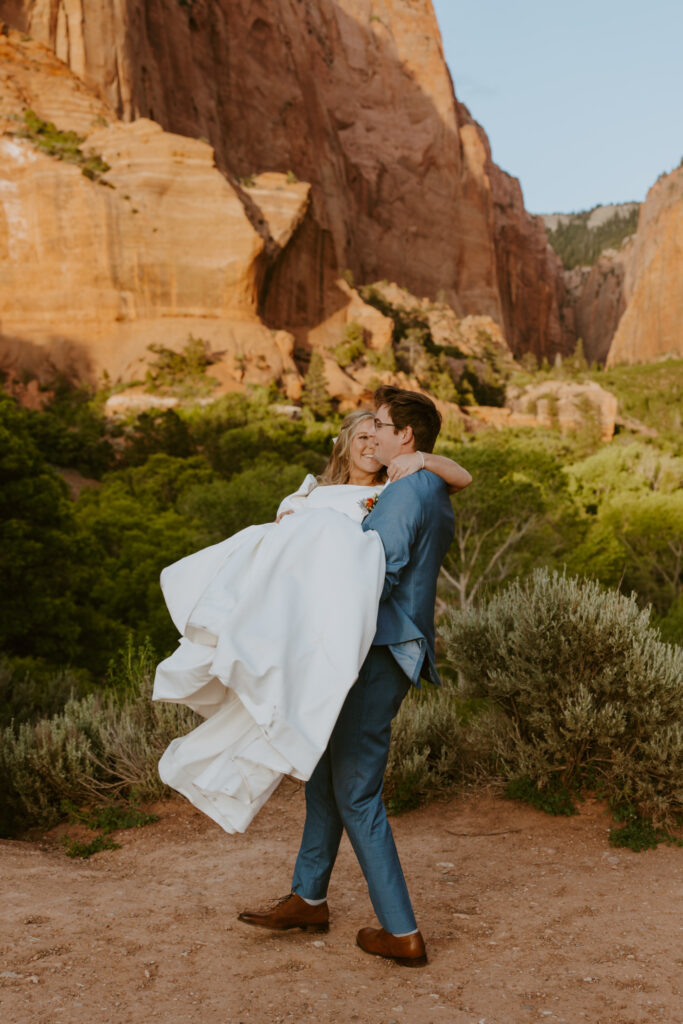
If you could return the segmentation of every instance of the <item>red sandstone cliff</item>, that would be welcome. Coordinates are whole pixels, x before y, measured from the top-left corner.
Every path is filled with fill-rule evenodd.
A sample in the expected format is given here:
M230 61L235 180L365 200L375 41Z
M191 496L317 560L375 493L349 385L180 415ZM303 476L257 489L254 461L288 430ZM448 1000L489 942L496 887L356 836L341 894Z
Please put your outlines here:
M272 259L260 293L260 310L269 323L290 327L310 324L330 313L330 288L341 270L350 269L358 281L393 279L416 295L446 298L460 314L489 314L503 324L514 350L548 354L569 347L559 317L561 283L540 227L525 213L518 185L491 163L486 137L455 98L430 0L189 0L181 5L175 0L0 0L0 16L49 45L124 121L147 116L171 132L208 139L224 172L242 178L262 170L290 171L312 184L312 206L291 244ZM249 188L242 192L250 216Z
M624 252L609 249L603 252L592 267L578 267L565 273L568 297L567 303L573 315L574 330L577 339L582 339L584 354L589 363L605 363L616 330L625 308L624 285Z
M624 253L625 272L623 289L625 309L610 345L607 364L644 362L665 355L683 355L683 167L679 167L671 173L660 178L650 190L640 211L638 230Z
M12 32L0 36L0 358L4 372L21 377L27 370L42 379L56 369L95 383L105 371L114 381L138 378L152 343L180 350L190 334L203 339L215 353L214 375L226 390L278 380L291 398L300 394L301 381L293 358L294 336L266 328L257 314L258 292L272 253L281 251L306 217L311 186L276 174L257 176L249 193L260 231L249 221L238 192L215 166L211 147L204 142L169 133L147 118L128 123L117 121L108 107L42 45ZM42 121L55 119L59 130L79 133L83 155L93 152L109 166L101 180L90 180L77 165L40 149L41 135L28 138L23 113L29 106ZM52 145L63 144L65 135L51 130Z
M493 232L495 241L497 282L508 344L517 357L529 350L539 357L555 352L564 353L573 349L575 339L573 317L567 296L561 260L548 244L546 228L541 218L533 216L525 209L519 181L499 168L492 160L488 139L482 127L472 119L468 110L463 104L457 103L458 115L462 123L461 138L470 140L470 147L478 146L480 174L489 184L493 215Z

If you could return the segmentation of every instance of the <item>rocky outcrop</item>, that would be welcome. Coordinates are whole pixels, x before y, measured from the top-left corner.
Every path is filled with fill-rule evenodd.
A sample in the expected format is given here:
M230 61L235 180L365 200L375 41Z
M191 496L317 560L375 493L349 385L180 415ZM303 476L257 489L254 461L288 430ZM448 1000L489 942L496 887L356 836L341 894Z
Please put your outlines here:
M457 348L463 357L480 357L488 346L493 347L501 360L510 365L513 361L504 335L500 327L491 317L472 315L458 317L453 309L446 303L434 302L427 298L418 298L396 284L380 281L363 290L366 296L374 295L381 305L419 320L425 324L435 345L444 348Z
M14 33L0 37L0 167L0 326L5 370L39 366L42 354L58 371L77 364L79 376L97 381L105 371L112 379L135 379L154 344L180 350L190 335L203 338L215 355L213 374L226 389L278 380L293 397L300 391L300 377L293 359L294 336L268 329L258 318L259 287L271 255L281 251L306 215L310 186L274 174L254 181L255 228L235 188L215 166L212 148L204 142L171 134L146 118L127 124L114 120L110 110L40 44L23 42ZM30 105L41 119L59 116L58 128L79 131L83 154L95 153L109 168L100 181L88 179L78 166L59 158L64 135L50 128L53 156L35 146L44 137L22 138L22 111Z
M613 438L618 404L615 396L592 381L582 382L547 380L524 388L516 386L509 387L506 399L506 408L513 414L533 415L538 425L548 427L557 426L562 432L575 431L592 422L597 425L603 442Z
M589 232L609 231L615 237L630 227L639 208L637 231L617 247L603 250L592 266L579 266L565 272L566 297L563 311L576 339L581 338L588 361L608 364L644 362L667 355L683 355L683 173L682 167L669 174L662 176L649 192L645 203L596 208L589 214L553 215L544 219L556 227L578 224Z
M514 353L530 348L541 356L567 351L566 331L559 318L558 277L539 225L525 213L518 184L494 167L485 135L455 98L430 0L253 0L119 0L0 0L0 13L47 44L125 121L147 116L174 133L206 138L215 148L218 165L230 176L247 180L261 170L289 171L312 184L312 204L297 232L264 277L258 308L268 323L291 329L327 319L338 298L333 282L348 268L361 283L384 278L397 281L415 294L444 299L459 315L491 315L504 329Z
M333 352L350 322L361 328L369 352L391 347L393 324L342 279L330 280L328 317L291 332L263 322L258 310L289 250L310 227L310 186L291 175L269 172L232 183L217 169L208 143L164 131L158 124L142 117L131 123L118 122L110 108L95 96L45 48L14 33L0 36L0 366L17 381L31 376L44 385L58 372L79 381L125 383L144 377L153 346L182 351L190 337L203 339L211 360L209 375L218 382L218 391L242 390L249 385L277 382L290 400L300 398L307 355L314 346L323 352L330 393L343 411L369 399L378 373L362 361L347 370L337 365ZM98 181L85 177L79 165L60 159L68 131L79 132L82 156L95 155L103 170ZM138 386L112 401L111 410L174 406L178 396L147 393ZM44 135L31 134L22 114L30 106ZM385 382L411 383L404 375L382 370L378 376ZM35 403L39 395L21 385L21 399ZM57 118L58 126L46 127L47 115Z
M508 343L516 357L531 351L539 360L557 353L565 354L574 348L575 326L568 307L561 261L548 245L546 230L541 218L530 215L525 209L519 181L507 174L491 162L489 170L493 198L498 280Z
M603 252L592 267L579 267L567 272L565 278L568 296L567 303L571 308L576 339L582 339L584 354L589 363L605 363L613 337L625 308L624 288L625 252L609 249Z
M650 190L640 212L638 229L625 255L624 295L625 309L611 343L607 359L607 365L643 362L667 355L683 356L683 166L660 178Z
M558 227L572 225L578 222L583 223L588 231L596 231L597 229L616 221L626 221L637 214L640 204L635 202L627 202L625 203L598 205L590 210L579 214L573 213L555 213L539 215L549 231L555 231Z
M461 135L467 134L479 151L478 165L489 189L496 260L496 276L501 306L501 323L504 327L508 345L516 357L530 351L540 358L571 351L574 344L573 320L568 309L562 264L548 244L547 233L542 218L533 216L525 210L520 182L499 168L492 160L488 139L482 127L473 120L467 108L462 103L457 103L458 116L463 124Z

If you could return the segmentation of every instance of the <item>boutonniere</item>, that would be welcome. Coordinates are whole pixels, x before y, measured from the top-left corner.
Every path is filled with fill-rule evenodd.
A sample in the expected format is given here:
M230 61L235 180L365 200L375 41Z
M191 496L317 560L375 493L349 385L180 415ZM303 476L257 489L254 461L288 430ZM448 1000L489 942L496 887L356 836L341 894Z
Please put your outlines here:
M366 515L373 511L380 495L377 491L375 494L365 499L360 499L358 503L359 505Z

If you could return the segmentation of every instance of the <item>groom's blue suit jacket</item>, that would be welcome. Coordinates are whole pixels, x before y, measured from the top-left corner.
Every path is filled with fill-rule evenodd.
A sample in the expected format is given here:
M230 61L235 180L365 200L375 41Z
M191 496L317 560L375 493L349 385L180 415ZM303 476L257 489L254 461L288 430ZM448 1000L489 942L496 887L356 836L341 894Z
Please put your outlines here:
M422 470L388 485L361 526L365 530L374 530L380 535L386 555L386 576L379 607L377 629L373 645L387 645L401 667L415 685L419 686L420 676L440 685L434 659L434 611L437 578L440 567L454 535L454 518L447 488L443 480L429 471Z

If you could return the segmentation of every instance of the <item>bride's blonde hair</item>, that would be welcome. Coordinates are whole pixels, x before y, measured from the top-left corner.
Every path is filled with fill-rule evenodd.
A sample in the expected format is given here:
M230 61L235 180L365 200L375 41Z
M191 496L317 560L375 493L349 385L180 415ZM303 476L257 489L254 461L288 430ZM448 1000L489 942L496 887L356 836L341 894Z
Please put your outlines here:
M323 472L318 478L319 485L330 485L347 484L350 478L351 466L350 454L351 450L351 443L362 422L369 419L374 421L375 416L374 412L367 410L357 410L344 417L329 461ZM384 482L387 467L381 466L377 472L374 482L379 484Z

